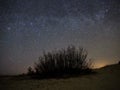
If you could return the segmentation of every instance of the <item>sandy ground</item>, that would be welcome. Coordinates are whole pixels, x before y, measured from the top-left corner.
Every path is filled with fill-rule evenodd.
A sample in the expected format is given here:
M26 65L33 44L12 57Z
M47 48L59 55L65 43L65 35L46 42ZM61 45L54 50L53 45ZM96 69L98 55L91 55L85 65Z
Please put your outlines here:
M77 77L73 77L65 79L49 79L39 80L31 79L27 79L21 76L17 77L0 77L0 90L120 90L120 65L110 65L112 66L108 66L97 70L94 70L98 73L96 74L86 75Z

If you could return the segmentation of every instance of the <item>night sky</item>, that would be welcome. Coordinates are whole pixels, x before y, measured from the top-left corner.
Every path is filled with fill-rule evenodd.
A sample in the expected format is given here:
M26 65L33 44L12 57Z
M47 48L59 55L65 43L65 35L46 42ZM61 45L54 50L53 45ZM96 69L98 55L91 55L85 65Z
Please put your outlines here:
M95 67L99 67L108 64L117 63L120 59L120 4L120 0L0 0L0 74L16 74L25 73L27 70L28 66L33 66L35 61L37 61L39 56L41 55L43 51L49 51L57 49L64 48L71 44L77 46L75 47L81 46L86 49L87 49L88 53L88 57L93 58Z

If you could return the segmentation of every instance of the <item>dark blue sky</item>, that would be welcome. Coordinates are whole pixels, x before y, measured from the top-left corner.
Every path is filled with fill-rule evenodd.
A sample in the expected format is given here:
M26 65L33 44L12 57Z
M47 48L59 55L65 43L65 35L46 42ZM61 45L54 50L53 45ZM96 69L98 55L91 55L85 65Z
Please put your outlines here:
M3 74L16 74L24 72L26 72L28 66L33 66L35 61L36 61L43 51L43 50L48 51L67 47L69 45L75 45L76 47L81 46L87 49L89 57L93 58L94 60L95 66L98 67L107 64L119 62L117 61L120 60L120 54L119 56L120 50L120 14L120 1L118 0L0 0L0 73Z

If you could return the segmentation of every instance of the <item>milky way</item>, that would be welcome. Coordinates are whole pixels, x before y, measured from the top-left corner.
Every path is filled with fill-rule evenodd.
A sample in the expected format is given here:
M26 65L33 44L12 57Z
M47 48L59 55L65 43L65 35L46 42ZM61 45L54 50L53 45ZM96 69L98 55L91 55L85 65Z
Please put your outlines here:
M16 74L26 72L28 66L33 66L34 62L37 61L38 58L44 50L49 51L57 49L64 48L71 44L77 46L75 47L81 46L87 49L89 54L89 57L93 58L95 63L100 62L107 64L111 63L115 63L119 61L120 59L120 50L119 45L120 47L120 41L119 37L120 33L120 1L118 0L0 0L0 73L3 74Z

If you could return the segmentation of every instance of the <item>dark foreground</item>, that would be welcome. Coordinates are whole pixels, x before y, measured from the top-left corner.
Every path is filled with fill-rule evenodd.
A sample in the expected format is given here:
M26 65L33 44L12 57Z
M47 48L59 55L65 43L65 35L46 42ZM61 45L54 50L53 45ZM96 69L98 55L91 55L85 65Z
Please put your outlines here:
M98 73L89 75L84 75L76 77L74 77L63 79L48 79L40 80L30 79L29 77L19 76L12 76L0 77L0 90L120 90L120 65L109 65L111 66L107 66L103 68L96 70L94 70Z

